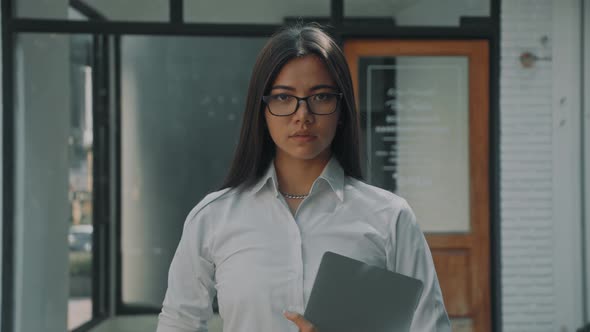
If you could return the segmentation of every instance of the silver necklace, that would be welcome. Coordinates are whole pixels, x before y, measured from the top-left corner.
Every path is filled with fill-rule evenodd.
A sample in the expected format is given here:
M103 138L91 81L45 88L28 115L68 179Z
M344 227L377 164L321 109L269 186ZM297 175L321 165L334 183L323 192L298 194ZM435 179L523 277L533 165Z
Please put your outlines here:
M305 199L308 195L309 194L301 195L296 195L282 192L281 190L280 192L285 198L292 199Z

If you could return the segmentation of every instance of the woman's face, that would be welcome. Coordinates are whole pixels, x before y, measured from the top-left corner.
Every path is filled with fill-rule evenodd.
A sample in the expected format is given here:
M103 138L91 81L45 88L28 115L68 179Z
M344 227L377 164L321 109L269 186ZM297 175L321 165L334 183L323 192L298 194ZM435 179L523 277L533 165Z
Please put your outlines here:
M269 111L269 107L265 105L265 118L271 136L276 146L276 158L291 158L305 160L328 160L331 155L330 147L337 129L340 114L339 110L327 115L319 115L311 113L306 102L301 101L295 113L287 116L275 116ZM335 83L322 60L317 55L307 55L289 61L282 68L271 86L270 95L291 95L299 97L306 97L312 95L321 94L314 100L319 104L328 95L320 95L327 93L338 93ZM279 96L280 101L286 96Z

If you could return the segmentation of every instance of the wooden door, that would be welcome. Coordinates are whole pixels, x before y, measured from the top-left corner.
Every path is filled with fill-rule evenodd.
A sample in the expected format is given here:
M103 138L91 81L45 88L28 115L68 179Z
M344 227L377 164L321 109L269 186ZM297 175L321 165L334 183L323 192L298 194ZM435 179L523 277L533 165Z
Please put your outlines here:
M489 54L487 41L347 40L344 49L351 70L357 103L359 107L366 156L365 172L370 183L398 193L412 205L431 249L447 309L455 331L491 331L490 276L489 165Z

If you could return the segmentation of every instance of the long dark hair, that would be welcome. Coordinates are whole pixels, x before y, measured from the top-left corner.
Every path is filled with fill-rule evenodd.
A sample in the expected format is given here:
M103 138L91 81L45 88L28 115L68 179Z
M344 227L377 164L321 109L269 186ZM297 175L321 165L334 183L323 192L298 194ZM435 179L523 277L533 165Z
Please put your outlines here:
M237 187L241 185L249 186L255 183L266 171L275 154L275 146L266 127L262 100L262 96L269 92L270 86L283 66L290 60L294 58L312 54L319 56L324 62L343 96L340 108L340 123L332 143L332 152L342 166L345 174L358 179L362 178L360 162L359 141L359 126L358 115L356 111L351 76L344 54L334 40L316 24L310 25L300 25L284 28L271 37L259 54L252 72L241 129L239 141L229 173L221 188Z

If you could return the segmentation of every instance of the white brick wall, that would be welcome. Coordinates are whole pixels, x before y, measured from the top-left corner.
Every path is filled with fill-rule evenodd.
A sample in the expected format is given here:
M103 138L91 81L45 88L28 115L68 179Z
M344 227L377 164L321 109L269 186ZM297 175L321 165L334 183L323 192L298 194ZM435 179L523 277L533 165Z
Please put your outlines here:
M522 52L531 51L540 56L551 56L551 42L544 46L540 40L545 35L552 41L552 14L553 4L551 0L502 0L501 25L501 78L500 82L501 140L500 148L502 268L502 308L503 332L553 331L556 312L554 288L553 195L553 157L552 63L548 61L537 62L533 68L525 69L520 65L519 57Z

